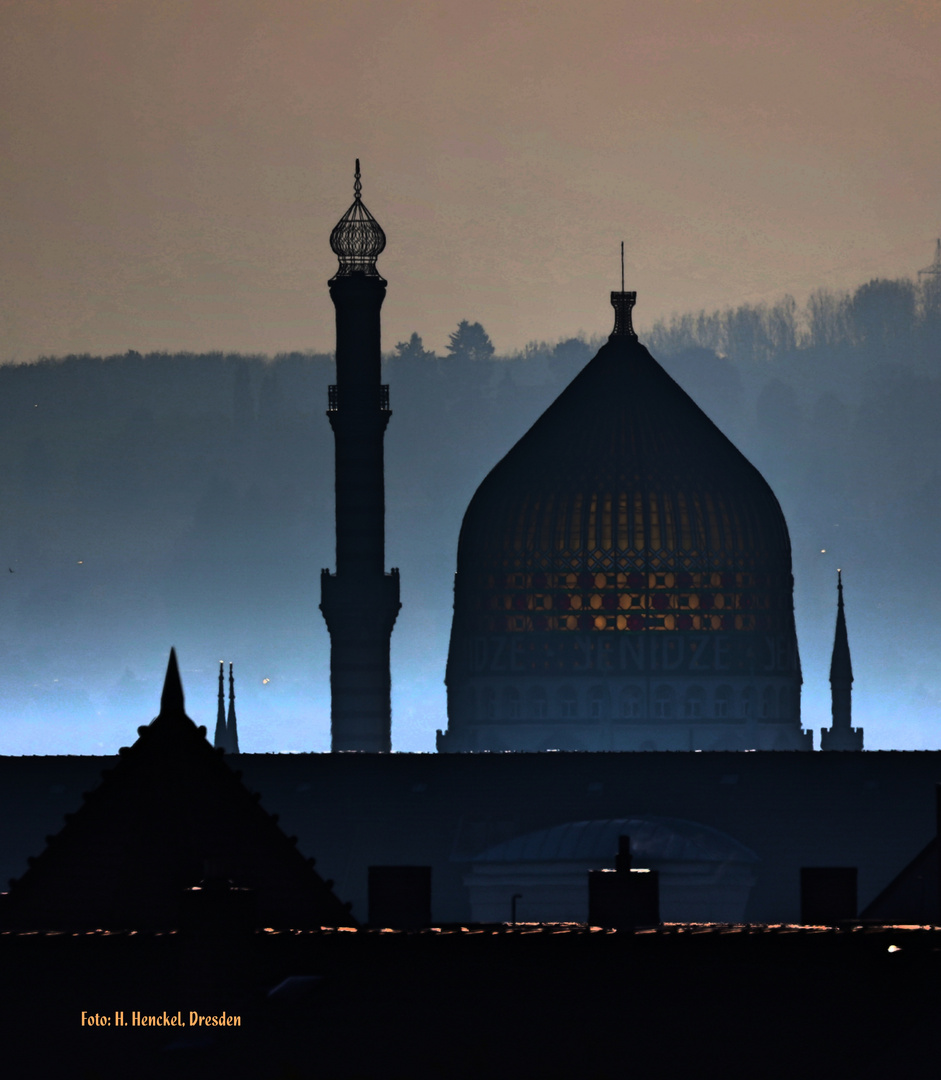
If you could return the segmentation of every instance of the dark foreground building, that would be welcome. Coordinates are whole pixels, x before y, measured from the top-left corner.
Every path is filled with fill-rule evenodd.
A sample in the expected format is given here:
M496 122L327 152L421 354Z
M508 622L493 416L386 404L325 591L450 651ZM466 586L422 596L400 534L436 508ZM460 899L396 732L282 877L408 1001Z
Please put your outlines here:
M0 928L25 930L90 931L95 929L169 931L192 919L223 923L229 920L291 928L355 924L348 911L297 848L297 837L288 837L235 773L206 739L206 727L197 727L186 714L175 653L171 651L159 714L99 777L27 860L28 868L0 897ZM218 910L211 910L214 895L225 894Z
M669 822L674 838L694 845L670 859L664 846L643 852L663 874L665 898L676 879L699 878L680 906L664 907L663 917L694 921L725 916L724 921L792 922L800 919L800 870L808 866L858 867L858 911L863 911L936 834L934 785L941 779L941 752L768 753L600 753L425 755L240 754L236 762L244 784L288 836L295 835L300 855L317 858L316 868L359 922L366 920L368 868L379 864L432 867L431 917L434 922L466 922L480 917L510 919L512 894L523 893L516 906L519 919L587 918L587 867L613 866L616 848L579 846L576 825L590 843L607 822ZM28 857L38 857L88 791L102 785L101 773L120 759L81 757L0 758L0 873L3 881L24 876ZM922 922L937 919L933 879L928 877L906 908L883 914L891 920ZM548 829L572 839L571 845L537 850L533 836ZM738 876L738 906L717 911L715 901L729 885L732 869ZM741 848L753 854L731 866L715 856ZM721 835L721 847L704 850L698 838L712 829ZM571 899L572 875L581 880L581 901Z
M714 1077L736 1080L933 1079L937 1074L936 1016L941 936L936 928L671 927L631 934L586 927L528 925L515 928L440 928L430 932L324 931L255 934L221 943L182 934L0 935L0 1006L6 1024L0 1061L6 1077L192 1080L214 1077L265 1080L481 1080L545 1080ZM183 1019L185 1028L134 1024L134 1012L143 1020ZM227 1026L190 1026L193 1013ZM107 1020L107 1026L82 1026L83 1015Z
M5 841L39 853L0 903L0 1014L5 1019L0 1065L10 1077L165 1078L405 1078L697 1076L874 1080L936 1076L935 1022L941 949L938 926L888 926L902 910L912 922L938 922L938 880L931 777L941 770L940 754L841 754L239 755L244 782L187 716L172 657L159 715L120 758L0 758L0 815ZM755 879L747 923L677 923L640 927L530 921L528 890L518 897L518 924L466 920L468 879L501 836L532 835L531 827L587 813L636 830L641 865L645 846L682 864L684 851L656 850L652 811L677 813L672 832L702 853L710 841L726 860L747 848L722 839L726 827L756 846ZM409 931L355 926L370 865L413 865L421 858L431 863L433 926ZM794 926L801 867L856 864L862 902L879 890L886 867L905 868L881 893L881 924L827 918L832 925ZM544 878L557 872L565 846L548 847L536 851ZM582 836L583 821L544 830L549 835ZM56 804L78 807L57 833ZM310 866L310 852L337 883L322 880ZM706 814L712 827L680 827ZM187 887L214 862L214 876ZM504 840L522 862L527 850ZM336 897L355 896L352 913ZM77 791L91 780L83 806Z

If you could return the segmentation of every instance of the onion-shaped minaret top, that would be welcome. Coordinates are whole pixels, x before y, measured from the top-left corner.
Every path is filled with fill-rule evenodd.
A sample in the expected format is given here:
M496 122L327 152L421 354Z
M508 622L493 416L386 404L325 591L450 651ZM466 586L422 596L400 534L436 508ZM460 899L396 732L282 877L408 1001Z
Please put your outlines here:
M360 162L356 159L354 191L354 202L333 229L330 238L331 248L339 259L338 277L346 277L356 273L379 277L375 260L384 249L386 242L384 231L362 202Z

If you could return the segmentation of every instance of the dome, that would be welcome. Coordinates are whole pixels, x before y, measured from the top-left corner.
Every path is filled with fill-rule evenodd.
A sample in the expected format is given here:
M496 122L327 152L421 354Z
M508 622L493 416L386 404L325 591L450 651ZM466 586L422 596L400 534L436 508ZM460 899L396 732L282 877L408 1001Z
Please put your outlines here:
M677 818L644 816L628 818L573 821L511 838L476 854L470 861L470 873L464 878L474 921L501 922L513 909L513 894L522 902L520 907L524 920L586 922L590 911L588 871L615 867L621 837L629 836L633 867L658 871L660 918L664 921L742 922L754 879L759 856L729 835L705 824Z
M459 539L452 633L448 664L449 733L480 721L475 747L452 740L461 749L547 749L526 737L505 739L505 720L661 720L793 720L797 714L800 677L794 626L790 543L783 512L765 479L634 337L623 300L635 294L614 293L618 322L610 340L482 482L465 513ZM583 749L619 748L583 722L559 748ZM551 682L574 678L569 702L553 703L566 689ZM752 690L729 684L729 677L752 675ZM691 748L682 743L656 741L646 749ZM615 686L612 677L618 673L645 681ZM711 689L698 680L676 681L695 672L711 682ZM651 676L673 673L669 682L650 685ZM729 732L723 748L738 748L741 742Z
M645 816L636 818L571 822L519 836L493 846L475 856L472 861L495 863L578 861L589 863L596 867L614 866L620 836L630 836L631 855L636 866L648 866L665 862L738 863L756 863L758 855L725 833L706 825L681 819Z
M462 589L460 614L474 632L535 630L756 629L766 631L786 629L791 621L790 545L784 517L773 492L760 474L639 343L613 338L480 485L464 517L458 549L458 575Z
M361 176L359 158L356 162L354 189L354 202L346 212L331 232L330 241L331 248L339 259L338 277L344 277L356 272L378 277L376 261L386 245L386 238L383 230L361 200Z

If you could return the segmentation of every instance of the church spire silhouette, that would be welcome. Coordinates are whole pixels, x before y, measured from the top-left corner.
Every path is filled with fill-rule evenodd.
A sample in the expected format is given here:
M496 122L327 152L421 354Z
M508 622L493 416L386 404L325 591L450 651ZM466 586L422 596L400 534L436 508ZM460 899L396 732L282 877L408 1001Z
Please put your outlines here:
M213 743L214 747L219 748L227 749L226 740L226 722L224 688L224 661L220 661L218 688L217 717Z
M228 714L226 724L226 751L231 754L239 754L237 724L235 706L235 697L234 684L233 665L230 661L229 668L229 695Z
M838 569L838 600L836 625L830 670L832 723L831 729L821 729L821 750L863 750L863 729L851 727L851 700L853 676L845 617L841 571Z
M330 243L340 267L328 284L336 312L336 384L329 387L328 416L335 437L336 572L321 571L321 607L331 638L331 750L385 752L391 751L391 704L390 637L400 607L398 569L385 573L384 531L385 523L383 438L390 416L388 386L381 383L381 336L380 313L387 285L376 269L376 259L386 245L385 233L362 202L360 165L356 160L353 203L331 232Z

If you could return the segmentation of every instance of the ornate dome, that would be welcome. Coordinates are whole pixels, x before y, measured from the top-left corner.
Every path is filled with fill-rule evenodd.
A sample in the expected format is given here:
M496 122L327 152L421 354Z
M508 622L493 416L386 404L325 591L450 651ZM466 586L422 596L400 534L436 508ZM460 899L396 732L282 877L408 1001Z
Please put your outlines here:
M461 611L473 632L672 629L783 631L791 626L790 542L782 511L767 482L640 344L613 338L480 485L465 515L457 552Z
M344 277L356 272L379 277L375 262L386 246L386 238L383 230L361 200L362 185L359 159L356 160L353 203L331 232L330 241L331 248L339 259L338 277Z
M497 721L499 709L472 699L479 680L502 675L500 655L518 676L597 675L603 671L650 675L654 670L731 675L759 671L788 676L798 692L800 679L793 614L790 542L782 510L766 481L637 340L629 326L634 294L615 292L616 331L595 357L481 483L465 514L459 540L453 623L448 669L450 735L470 710ZM776 689L766 717L796 716L796 704ZM723 719L737 708L704 702L698 713ZM648 685L641 718L671 719L650 699ZM492 685L477 686L486 697L502 688ZM551 718L551 708L536 706L534 715ZM508 711L524 719L523 702ZM743 719L757 705L742 702ZM562 707L562 715L575 720L575 710Z

